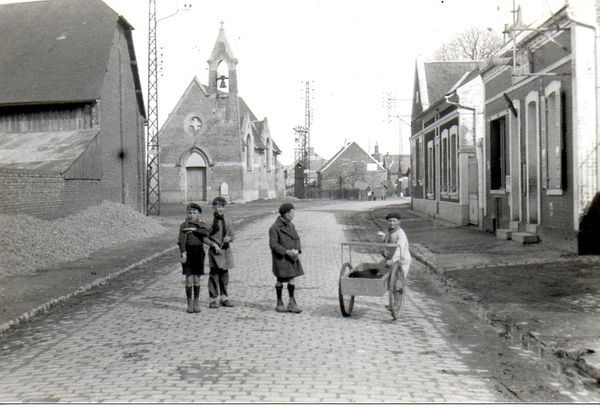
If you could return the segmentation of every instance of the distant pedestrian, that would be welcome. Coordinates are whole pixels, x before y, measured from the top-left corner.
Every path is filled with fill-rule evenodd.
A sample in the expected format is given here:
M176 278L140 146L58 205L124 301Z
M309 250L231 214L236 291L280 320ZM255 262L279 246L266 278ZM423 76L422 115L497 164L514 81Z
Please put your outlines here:
M296 278L304 274L299 257L301 250L301 245L300 238L292 222L294 215L295 208L292 204L287 202L280 205L279 212L280 215L269 229L269 243L272 255L272 270L277 280L276 285L277 302L276 309L277 312L287 312L299 313L303 311L297 305L294 294L296 285ZM287 287L289 296L289 301L287 309L282 301L283 283L287 283Z
M210 308L217 308L221 305L227 307L234 307L233 303L228 297L229 269L234 268L234 261L230 245L234 238L234 232L231 222L225 218L225 213L226 199L218 195L212 202L214 213L212 227L210 231L209 238L213 245L209 250L209 286Z
M179 231L178 243L181 255L182 273L186 276L185 285L185 289L187 301L187 312L200 312L199 300L199 296L201 281L201 277L204 273L204 263L205 259L204 240L208 235L210 231L208 224L200 220L201 206L196 203L190 203L187 207L187 215L186 219L181 225Z
M386 248L383 253L385 265L390 266L396 262L400 263L404 276L407 277L411 263L411 256L409 250L409 244L405 233L400 226L401 215L397 212L390 212L384 217L387 221L387 232L379 232L385 239L385 243L391 243L397 246L394 248Z

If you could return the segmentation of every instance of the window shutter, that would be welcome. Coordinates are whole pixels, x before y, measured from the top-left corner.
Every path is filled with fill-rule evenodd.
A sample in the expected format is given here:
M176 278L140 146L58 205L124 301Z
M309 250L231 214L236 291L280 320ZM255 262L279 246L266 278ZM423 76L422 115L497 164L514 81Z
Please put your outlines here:
M554 99L555 105L554 136L555 135L553 156L554 160L553 164L554 172L551 188L556 189L563 189L562 180L562 152L563 148L562 135L561 110L562 108L561 103L560 90L554 93L556 94Z
M547 182L547 193L558 194L562 194L563 184L563 176L562 161L563 149L561 92L561 81L552 81L545 89L545 95L547 100L545 112L547 112L545 133L547 137L546 152L545 156L547 164L545 181Z
M541 147L540 145L541 153L541 185L542 189L548 189L548 159L547 148L549 133L548 135L547 116L547 98L543 96L540 99L540 135L541 135L540 139Z

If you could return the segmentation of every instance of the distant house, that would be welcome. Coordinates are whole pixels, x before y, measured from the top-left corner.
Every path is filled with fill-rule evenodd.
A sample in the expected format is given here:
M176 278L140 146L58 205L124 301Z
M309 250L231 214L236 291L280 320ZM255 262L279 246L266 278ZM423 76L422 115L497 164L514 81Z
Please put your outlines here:
M346 190L361 191L361 195L368 188L372 190L376 188L383 194L384 185L386 189L387 173L386 168L363 149L356 142L352 142L347 144L342 148L329 160L324 165L319 171L319 180L322 190L329 191L341 191Z
M24 213L50 219L67 215L88 206L93 206L107 200L128 205L144 212L145 192L144 138L145 112L131 32L132 26L100 0L49 0L0 6L0 166L0 213Z
M378 143L375 143L374 152L370 155L383 166L387 170L386 183L388 194L394 194L400 196L401 191L403 195L409 195L408 184L408 176L410 172L410 155L406 154L401 155L385 153L387 154L380 153Z
M593 200L598 193L599 162L598 153L598 105L595 85L598 72L594 51L597 39L594 28L571 17L569 7L563 7L535 30L524 31L518 35L514 62L512 43L508 43L495 57L502 63L489 63L482 69L486 98L485 106L486 130L484 145L486 155L484 218L485 230L497 233L500 237L531 241L543 240L556 242L583 253L600 253L598 216L587 216L599 211L600 199Z
M168 202L211 201L215 196L222 195L233 201L241 202L285 196L284 171L277 158L281 151L271 135L267 118L259 120L238 93L237 62L226 38L224 31L221 27L208 64L208 85L203 85L196 77L192 80L161 129L160 176L161 201Z
M413 210L435 217L463 225L480 223L480 213L478 195L478 168L480 167L475 145L483 138L483 83L477 67L478 62L425 62L419 57L416 61L412 115L411 156L411 197Z

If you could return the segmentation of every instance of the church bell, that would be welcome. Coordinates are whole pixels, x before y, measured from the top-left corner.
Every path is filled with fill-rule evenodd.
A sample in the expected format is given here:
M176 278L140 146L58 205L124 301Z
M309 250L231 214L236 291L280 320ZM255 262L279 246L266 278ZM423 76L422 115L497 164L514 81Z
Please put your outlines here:
M225 82L225 79L229 79L227 78L223 75L217 79L221 81L219 87L220 88L226 88L227 86Z

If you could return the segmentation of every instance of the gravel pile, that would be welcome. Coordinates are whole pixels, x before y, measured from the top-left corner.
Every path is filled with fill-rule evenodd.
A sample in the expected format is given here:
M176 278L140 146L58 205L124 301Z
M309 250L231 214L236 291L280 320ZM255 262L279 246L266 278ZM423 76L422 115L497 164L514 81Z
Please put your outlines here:
M46 221L26 215L0 215L0 276L29 274L39 268L50 267L61 262L85 257L95 250L134 240L152 237L166 230L158 221L147 217L128 206L106 201L101 204L67 217L50 221Z

